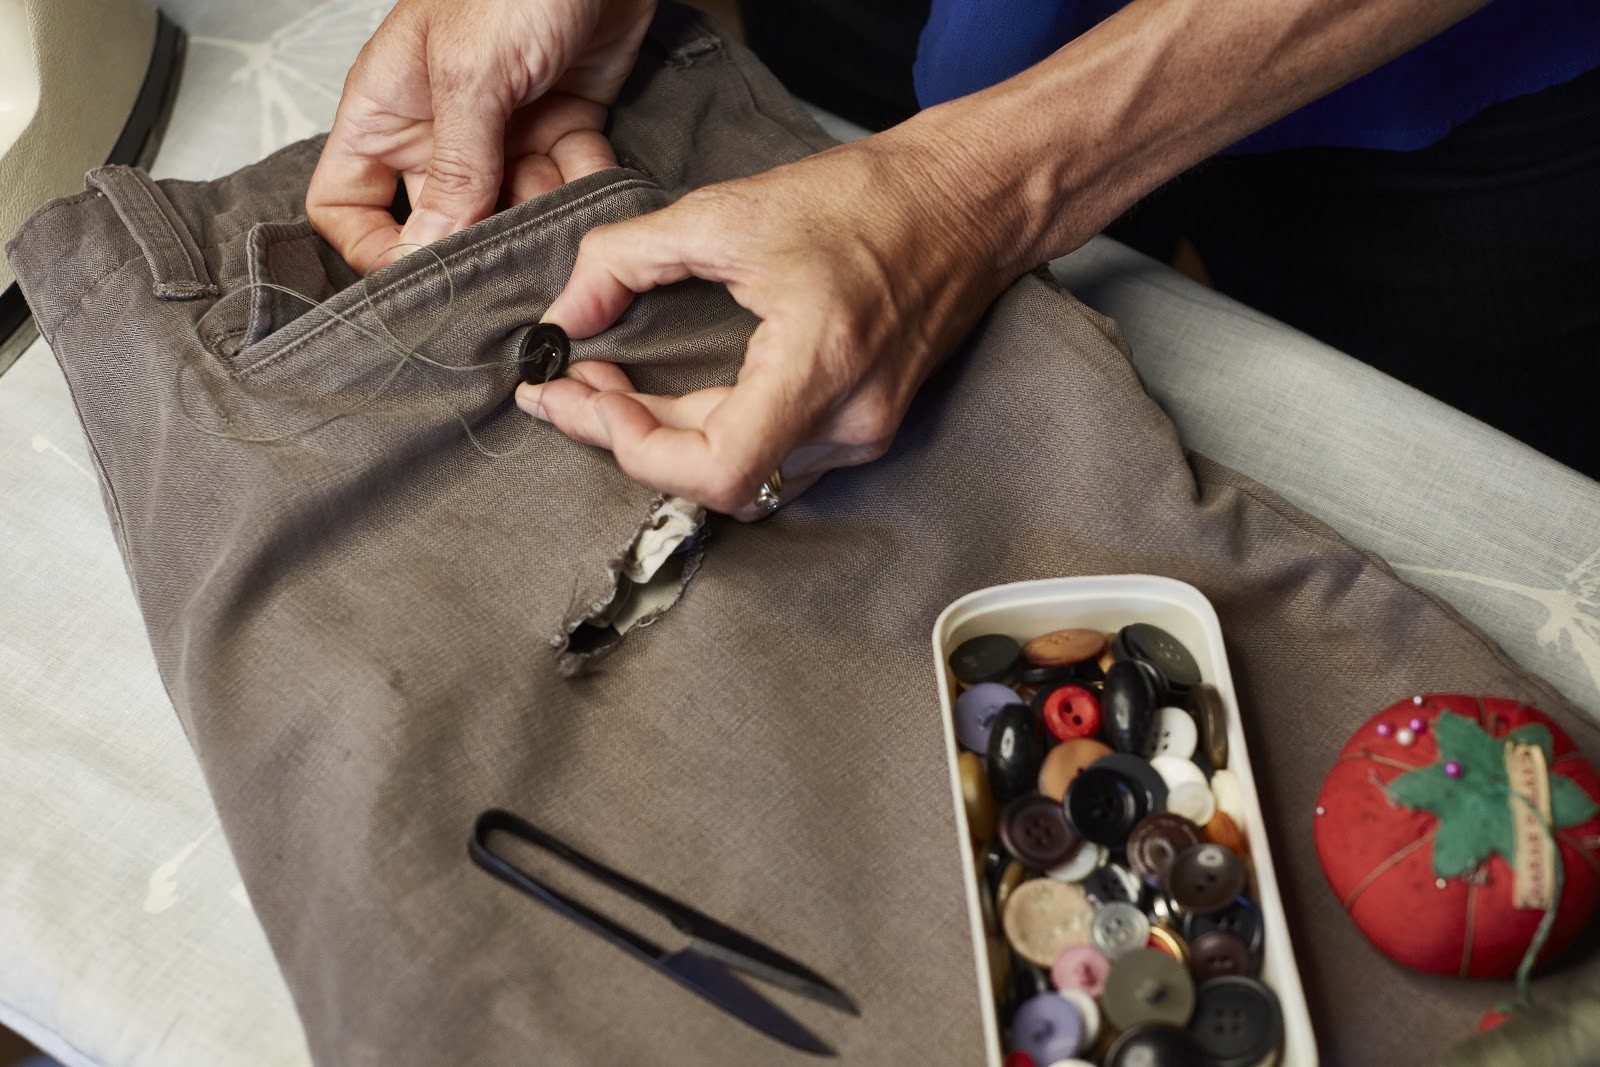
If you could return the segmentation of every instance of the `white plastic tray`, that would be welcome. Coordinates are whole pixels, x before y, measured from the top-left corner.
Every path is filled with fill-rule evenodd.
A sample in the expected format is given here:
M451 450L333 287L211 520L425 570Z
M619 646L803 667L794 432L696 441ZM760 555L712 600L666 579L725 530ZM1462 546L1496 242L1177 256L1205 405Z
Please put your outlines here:
M1196 656L1204 680L1216 686L1227 709L1229 765L1242 784L1247 807L1247 834L1257 887L1255 896L1267 928L1261 977L1278 995L1284 1016L1285 1034L1280 1067L1316 1067L1318 1056L1276 879L1217 616L1201 592L1186 583L1147 574L1066 578L1024 582L978 590L955 601L936 620L932 641L940 687L953 804L962 833L956 843L963 868L972 873L968 828L959 779L952 707L957 686L948 666L948 654L964 640L985 633L1003 633L1022 641L1054 629L1077 627L1110 632L1134 622L1149 622L1171 632ZM968 884L967 901L981 1007L988 1039L989 1064L999 1067L1002 1057L975 874Z

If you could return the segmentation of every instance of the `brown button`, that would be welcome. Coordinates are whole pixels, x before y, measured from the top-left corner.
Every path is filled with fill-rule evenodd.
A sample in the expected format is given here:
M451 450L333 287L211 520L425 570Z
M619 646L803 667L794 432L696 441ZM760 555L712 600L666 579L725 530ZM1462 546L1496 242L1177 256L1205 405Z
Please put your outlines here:
M1026 879L1027 873L1026 868L1020 863L1013 861L1004 870L995 889L995 907L998 913L1003 915L1010 896Z
M1005 935L1012 947L1019 955L1041 967L1050 968L1066 945L1090 942L1094 908L1080 887L1051 878L1038 878L1024 883L1010 893L1002 919Z
M1229 754L1226 709L1219 691L1209 683L1202 683L1194 689L1191 698L1196 721L1199 728L1199 751L1206 753L1214 770L1226 768Z
M992 989L995 999L1000 1001L1004 996L1010 976L1012 954L1004 939L991 935L986 938L987 955Z
M1179 854L1203 842L1202 831L1185 817L1168 812L1157 812L1144 817L1131 831L1126 846L1129 866L1151 885L1162 886L1166 884L1168 873Z
M1182 963L1158 949L1142 948L1116 958L1107 977L1100 1002L1106 1019L1116 1030L1127 1030L1144 1023L1165 1023L1176 1026L1186 1025L1193 1011L1195 1002L1195 986L1190 974Z
M1206 840L1219 844L1243 856L1249 854L1248 840L1232 817L1218 810L1203 828L1203 834Z
M1190 968L1198 982L1225 976L1248 976L1253 968L1253 962L1248 945L1236 934L1219 928L1208 930L1198 936L1191 947Z
M1174 902L1186 911L1201 913L1215 912L1227 907L1243 891L1246 878L1245 865L1238 854L1218 844L1207 842L1188 849L1177 856L1168 873L1167 889Z
M1041 793L1058 802L1062 801L1070 784L1084 768L1104 756L1110 755L1112 751L1107 745L1091 738L1079 738L1065 741L1055 746L1046 756L1041 766L1038 778L1038 788Z
M1025 660L1033 667L1052 667L1067 666L1098 657L1106 647L1105 637L1097 631L1081 629L1065 629L1055 631L1036 637L1023 645L1022 653Z
M959 774L963 801L970 835L974 840L988 841L994 834L997 824L997 810L989 788L983 758L970 751L962 751L958 757Z

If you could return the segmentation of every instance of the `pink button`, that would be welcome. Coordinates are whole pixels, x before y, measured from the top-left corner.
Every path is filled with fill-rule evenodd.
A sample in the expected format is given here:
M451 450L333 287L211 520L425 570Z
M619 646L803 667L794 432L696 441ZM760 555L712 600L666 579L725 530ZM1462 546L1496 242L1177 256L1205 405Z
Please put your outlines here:
M1111 964L1107 956L1096 946L1086 943L1074 943L1065 947L1055 961L1051 969L1051 979L1057 989L1079 989L1096 999L1101 995Z

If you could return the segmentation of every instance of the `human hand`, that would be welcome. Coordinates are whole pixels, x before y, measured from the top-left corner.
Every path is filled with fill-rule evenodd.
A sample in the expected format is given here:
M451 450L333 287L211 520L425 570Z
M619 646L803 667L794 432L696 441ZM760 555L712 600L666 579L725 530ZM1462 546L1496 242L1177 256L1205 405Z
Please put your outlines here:
M640 292L692 276L725 283L732 297L762 320L750 341L736 385L671 397L636 393L620 367L590 360L574 364L566 378L518 388L517 404L577 440L610 449L625 472L640 482L749 521L765 514L753 501L762 481L781 465L784 501L792 500L831 468L868 463L886 452L917 388L964 336L992 300L1023 269L1007 239L1013 221L960 178L973 172L973 152L915 127L912 123L763 174L700 189L659 212L595 229L584 238L569 282L544 316L575 338L591 337L613 323Z
M656 0L400 0L362 51L347 78L334 124L307 192L309 220L352 266L365 273L381 265L396 246L428 244L489 216L500 202L515 204L617 162L602 132L607 109L633 66ZM403 231L388 210L403 178L413 209Z

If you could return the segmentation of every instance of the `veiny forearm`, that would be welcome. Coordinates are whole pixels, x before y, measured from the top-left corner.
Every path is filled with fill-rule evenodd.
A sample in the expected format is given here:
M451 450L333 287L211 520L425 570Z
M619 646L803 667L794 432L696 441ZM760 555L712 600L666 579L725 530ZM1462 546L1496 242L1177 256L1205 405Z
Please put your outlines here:
M963 216L993 235L987 249L997 270L1010 277L1081 244L1132 203L1182 170L1274 120L1387 62L1482 7L1488 0L1138 0L1025 72L993 88L925 111L896 131L950 148L935 179Z

